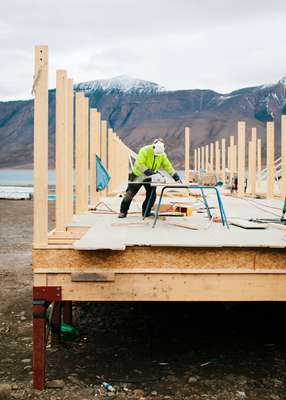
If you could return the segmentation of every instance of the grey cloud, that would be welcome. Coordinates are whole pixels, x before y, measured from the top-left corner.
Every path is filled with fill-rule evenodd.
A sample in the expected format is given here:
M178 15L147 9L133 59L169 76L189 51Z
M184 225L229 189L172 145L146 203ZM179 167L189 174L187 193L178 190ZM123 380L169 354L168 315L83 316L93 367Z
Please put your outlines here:
M76 81L81 81L106 77L125 73L158 82L171 89L179 89L196 87L216 89L218 91L226 92L241 86L274 81L286 74L286 57L283 51L285 47L284 32L286 9L285 1L275 0L271 2L264 0L103 0L11 0L0 4L0 54L1 60L0 99L21 96L30 97L30 92L33 64L33 46L38 43L48 43L50 48L50 70L57 68L67 68ZM50 77L50 86L54 85L54 70Z

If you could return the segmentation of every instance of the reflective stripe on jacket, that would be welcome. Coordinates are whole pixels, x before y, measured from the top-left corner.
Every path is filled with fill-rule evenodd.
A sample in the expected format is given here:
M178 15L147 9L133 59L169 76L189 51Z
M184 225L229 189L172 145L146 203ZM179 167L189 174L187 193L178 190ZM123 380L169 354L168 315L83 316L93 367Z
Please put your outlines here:
M137 176L141 176L144 175L144 171L147 169L154 171L158 171L161 167L172 176L175 172L173 167L166 154L167 153L158 154L160 155L155 155L154 152L153 145L147 145L140 149L135 162L132 168L133 173Z

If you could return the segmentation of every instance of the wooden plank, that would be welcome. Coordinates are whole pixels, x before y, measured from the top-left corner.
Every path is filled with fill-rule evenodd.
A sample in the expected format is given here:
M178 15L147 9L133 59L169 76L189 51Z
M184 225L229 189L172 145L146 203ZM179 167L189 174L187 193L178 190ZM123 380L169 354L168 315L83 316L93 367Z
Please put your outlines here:
M107 121L103 120L101 122L101 159L103 164L107 169Z
M79 214L88 210L88 99L85 98L83 92L77 92L76 95L76 213Z
M204 151L205 149L203 145L201 148L201 161L202 159L201 164L201 168L204 169L205 169L205 153Z
M281 118L281 195L282 199L285 199L286 195L286 115L282 115Z
M228 222L232 225L240 227L246 229L265 229L269 226L266 224L261 223L257 223L250 221L245 220L237 218L235 219L228 219Z
M114 184L114 172L117 168L116 163L117 161L114 156L114 145L113 138L114 134L112 128L108 128L107 136L108 138L108 153L107 166L109 174L111 178L108 187L108 193L112 193L114 190L115 185Z
M67 197L66 204L66 222L69 223L72 221L73 213L73 206L74 200L73 185L74 163L74 150L73 146L74 128L74 111L73 113L74 104L73 80L68 78L67 82L67 150L66 185L66 193Z
M83 269L96 266L99 268L112 268L115 266L129 268L167 268L171 267L182 268L208 269L223 268L233 268L237 269L244 268L252 269L254 264L256 269L286 269L285 249L278 249L262 248L258 249L230 248L208 248L146 247L129 247L124 251L103 250L93 251L78 251L74 249L42 249L34 249L32 253L33 259L33 268L65 268L68 270L75 267Z
M67 187L66 183L67 175L67 144L68 122L68 109L67 86L67 71L63 70L57 70L56 73L56 231L64 231L67 223L66 217L67 213Z
M185 127L185 180L188 184L189 180L190 160L190 129L189 127Z
M252 128L251 151L251 193L252 195L256 195L256 185L257 165L257 133L256 128Z
M245 122L243 121L239 121L238 124L238 194L239 196L243 196L244 194L245 180Z
M41 273L37 274L34 274L33 277L33 285L36 286L47 286L47 275L48 274L44 273L39 274Z
M207 173L209 170L209 147L207 144L205 147L205 167Z
M267 132L267 198L273 198L274 196L274 177L275 179L274 170L274 158L275 160L274 153L274 122L267 122L267 128L266 126Z
M212 142L210 145L210 166L209 171L212 172L213 172L214 168L214 145Z
M261 172L262 168L261 159L261 139L257 139L257 169L259 180L259 186L261 183Z
M197 149L194 149L194 169L196 172L197 168Z
M218 176L220 173L220 156L219 141L216 141L215 144L215 171Z
M286 273L285 269L257 269L253 264L252 268L242 268L238 269L234 268L217 268L213 269L189 268L177 268L173 267L165 268L139 268L135 267L131 268L118 267L114 268L110 267L107 269L89 266L86 273L91 273L102 274L106 272L116 275L119 274L227 274L235 275L244 274L251 274L258 275L262 273L265 274L284 274ZM33 270L34 275L41 274L79 274L83 273L84 269L82 268L73 267L68 269L58 268L38 268L38 267Z
M233 168L235 175L237 172L237 145L234 145L233 148L234 155L233 158Z
M229 156L230 174L230 182L234 181L233 180L234 172L234 136L230 136L230 149Z
M172 221L168 220L168 224L171 225L180 227L193 230L198 230L200 229L198 225L192 224L188 223L190 222L182 221L175 221L177 220Z
M35 46L35 59L33 92L35 97L34 102L34 193L33 216L33 246L45 246L48 242L48 46L43 45Z
M248 144L248 181L247 190L250 186L251 180L251 158L252 150L252 146L251 139Z
M201 166L201 152L200 148L196 149L198 150L198 155L197 153L198 161L198 170L200 170Z
M96 183L96 142L97 138L96 131L96 127L97 109L95 108L91 108L90 111L90 204L95 205L97 200Z
M223 182L225 182L225 178L226 174L225 175L226 163L226 140L223 138L221 142L221 174L221 178Z
M62 275L48 275L48 285L52 286L56 285L60 285L62 289L62 300L85 301L286 301L286 275L252 274L240 274L236 275L226 274L191 274L187 275L183 274L157 274L153 275L145 274L127 274L117 275L114 282L95 283L93 282L71 282L71 276L67 274Z

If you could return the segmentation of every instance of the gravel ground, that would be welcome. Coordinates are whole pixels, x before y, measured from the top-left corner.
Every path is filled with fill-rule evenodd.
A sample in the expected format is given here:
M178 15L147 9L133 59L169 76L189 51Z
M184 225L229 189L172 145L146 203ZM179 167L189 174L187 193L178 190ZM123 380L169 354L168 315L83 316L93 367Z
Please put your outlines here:
M80 337L73 341L64 341L59 348L47 348L47 382L50 387L40 393L31 389L31 361L32 357L31 320L31 296L32 276L31 271L32 201L0 201L0 277L1 281L0 302L0 399L86 400L93 399L149 399L230 400L234 399L265 400L286 399L285 338L284 318L286 309L284 303L136 303L74 303L74 323L80 332ZM50 225L53 225L54 204L50 203ZM110 391L102 386L103 381L109 383L114 391Z

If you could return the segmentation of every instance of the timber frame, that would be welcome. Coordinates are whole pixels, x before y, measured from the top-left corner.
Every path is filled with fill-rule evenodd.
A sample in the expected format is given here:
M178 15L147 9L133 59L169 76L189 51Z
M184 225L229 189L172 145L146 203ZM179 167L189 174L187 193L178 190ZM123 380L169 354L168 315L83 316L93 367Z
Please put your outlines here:
M96 108L90 108L88 99L83 92L73 93L73 83L65 70L57 70L56 105L56 227L48 233L48 46L35 46L35 69L33 91L35 95L34 110L34 198L33 273L34 278L33 299L33 383L35 389L43 389L45 382L45 357L47 310L52 305L51 332L51 344L57 344L60 340L61 321L72 323L72 301L286 301L286 271L285 248L209 247L199 248L191 247L173 247L129 246L124 251L108 250L76 250L72 244L86 234L90 227L73 225L74 215L87 214L106 196L115 196L119 191L119 187L127 180L130 158L136 156L123 142ZM184 131L185 147L185 181L189 180L190 154L194 155L194 171L204 168L209 172L215 172L224 178L228 166L231 179L238 170L238 195L244 195L245 162L245 122L239 121L238 126L238 144L235 145L234 136L230 136L230 144L226 147L226 140L195 148L192 144L192 130L187 126ZM267 123L268 197L273 196L274 153L274 123ZM251 166L253 194L256 190L255 174L256 164L261 171L261 138L257 139L256 130L253 129L250 150L253 155ZM103 164L112 177L108 187L103 193L96 190L96 155L100 157ZM282 116L282 194L286 194L286 116ZM77 178L73 181L73 169Z

